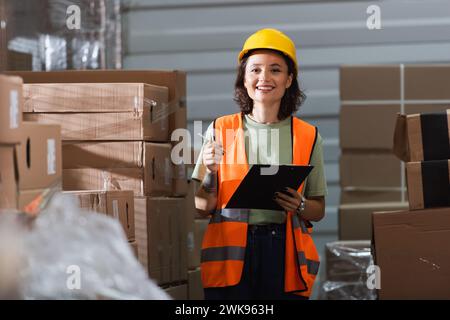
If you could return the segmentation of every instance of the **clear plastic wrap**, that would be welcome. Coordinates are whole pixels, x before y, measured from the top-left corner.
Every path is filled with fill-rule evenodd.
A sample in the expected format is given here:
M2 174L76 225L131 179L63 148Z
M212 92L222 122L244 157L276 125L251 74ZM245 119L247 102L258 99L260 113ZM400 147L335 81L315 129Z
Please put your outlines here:
M371 252L371 245L370 241L337 241L326 244L326 280L320 285L319 299L336 300L375 300L377 297L376 290L369 289L367 285L368 276L367 272L367 268L373 264L373 260Z
M11 9L9 15L9 20L14 22L8 29L8 49L20 52L33 54L33 71L43 70L88 69L120 69L122 65L120 0L21 0L11 4ZM72 6L79 8L80 17L78 26L68 28L68 22L76 20L71 19L76 12L67 9Z
M19 289L21 297L27 299L170 299L170 297L149 278L135 257L127 240L123 230L118 221L108 216L80 209L74 197L57 192L52 196L47 206L40 211L33 220L32 227L25 232L9 234L7 242L0 242L17 244L15 250L8 250L15 256L15 270L19 270L18 277L11 286ZM0 247L0 252L5 255L5 248ZM10 220L3 227L12 225ZM6 261L0 258L0 266ZM0 274L0 284L3 278L8 280ZM36 202L33 208L40 206ZM20 244L20 251L16 248Z

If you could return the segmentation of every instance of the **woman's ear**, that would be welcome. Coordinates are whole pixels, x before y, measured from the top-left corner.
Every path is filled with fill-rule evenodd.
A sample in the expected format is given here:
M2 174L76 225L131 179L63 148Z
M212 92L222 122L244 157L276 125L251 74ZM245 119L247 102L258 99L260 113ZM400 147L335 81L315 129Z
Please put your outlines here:
M286 85L286 89L287 89L291 86L293 79L293 74L291 73L288 77L288 79Z

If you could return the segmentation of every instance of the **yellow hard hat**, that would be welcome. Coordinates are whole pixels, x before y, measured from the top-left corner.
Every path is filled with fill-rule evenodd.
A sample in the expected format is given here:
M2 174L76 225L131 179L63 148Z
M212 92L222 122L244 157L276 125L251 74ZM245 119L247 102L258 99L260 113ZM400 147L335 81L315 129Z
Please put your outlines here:
M280 51L288 56L294 63L296 68L297 68L296 50L294 42L286 35L280 31L275 29L261 29L256 32L247 38L240 53L238 57L238 63L242 62L242 58L251 50L258 49L271 49L275 50Z

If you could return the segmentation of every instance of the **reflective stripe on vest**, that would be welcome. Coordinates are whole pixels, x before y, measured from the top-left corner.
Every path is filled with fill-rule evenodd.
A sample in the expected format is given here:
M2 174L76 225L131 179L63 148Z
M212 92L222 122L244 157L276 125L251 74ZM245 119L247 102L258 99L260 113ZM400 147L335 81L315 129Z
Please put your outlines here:
M242 118L241 113L217 118L214 122L214 132L216 141L221 142L227 155L234 163L222 160L219 164L217 206L205 233L202 245L201 265L202 283L205 288L231 286L239 283L242 273L247 242L248 218L249 210L225 208L229 200L248 171L249 167L246 156L244 140ZM319 257L311 235L312 229L307 227L306 223L291 212L287 212L286 229L285 282L285 292L291 292L308 297L319 269ZM293 165L308 165L315 144L317 132L316 128L297 118L292 118ZM304 182L297 191L302 192Z

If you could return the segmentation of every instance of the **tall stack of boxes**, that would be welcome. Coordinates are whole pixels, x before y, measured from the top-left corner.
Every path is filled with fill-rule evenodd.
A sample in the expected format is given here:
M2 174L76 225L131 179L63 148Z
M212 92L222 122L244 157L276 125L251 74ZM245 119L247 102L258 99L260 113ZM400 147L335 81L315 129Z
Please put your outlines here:
M59 125L27 122L22 120L22 111L24 107L22 89L22 79L18 77L0 75L0 126L1 172L0 183L1 187L0 208L7 209L22 209L47 189L61 190L61 173L62 169L61 158L61 129Z
M450 278L450 255L447 245L450 240L450 108L444 112L407 115L398 115L395 133L394 148L396 155L406 163L406 172L409 203L409 211L374 212L372 216L373 222L373 239L375 255L375 262L381 269L381 288L379 292L379 299L450 299L450 292L448 285ZM447 92L450 96L450 87L448 83L450 73L447 73Z
M188 299L188 242L192 244L192 233L188 233L186 218L192 216L193 202L189 205L186 197L188 190L186 166L172 162L171 151L178 142L170 142L171 133L177 129L186 128L186 73L178 71L68 71L62 72L18 72L24 79L26 86L25 119L46 123L60 123L62 127L63 142L63 188L78 195L82 206L118 217L125 227L134 223L134 237L136 241L138 258L151 277L168 292L178 292L175 298ZM114 209L114 198L124 190L134 191L134 217L130 218L131 206L127 206L129 194L121 196L126 200L116 202L118 209ZM107 203L99 206L102 200ZM124 215L120 208L125 208Z
M340 124L340 144L341 148L340 169L341 199L339 210L339 240L370 240L372 231L371 214L375 211L401 210L409 207L404 164L396 158L393 152L393 137L397 113L412 114L419 112L434 112L446 110L448 104L444 102L450 99L450 90L445 88L450 72L450 65L378 65L374 66L342 66L340 72L340 95L341 101Z

